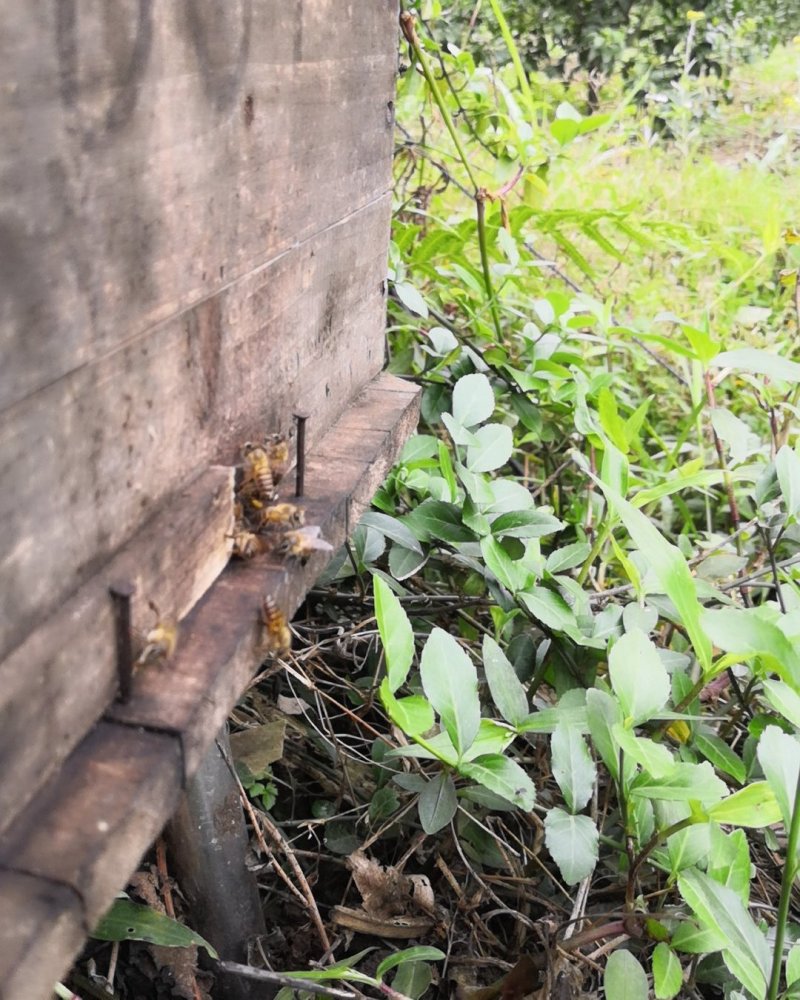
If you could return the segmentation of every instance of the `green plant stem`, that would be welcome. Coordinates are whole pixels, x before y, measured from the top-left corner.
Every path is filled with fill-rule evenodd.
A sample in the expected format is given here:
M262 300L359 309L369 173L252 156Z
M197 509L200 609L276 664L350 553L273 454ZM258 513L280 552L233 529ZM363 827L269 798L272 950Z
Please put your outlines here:
M654 833L633 861L628 874L628 883L626 889L626 906L632 910L635 891L635 884L640 868L655 848L661 843L665 842L668 838L686 828L700 821L692 815L672 824L668 827Z
M502 344L502 328L492 280L486 235L485 218L485 206L486 194L484 190L480 189L475 196L477 215L477 226L479 246L484 282L498 344Z
M445 125L453 141L461 161L473 187L475 193L479 191L479 186L449 111L446 106L437 82L433 74L416 32L414 15L404 11L400 16L401 27L404 35L411 46L415 56L422 68L423 74L443 119Z
M524 96L529 117L529 123L533 125L535 118L535 107L533 97L528 78L520 57L519 52L500 4L498 0L489 0L493 12L499 26L502 37L513 63L520 88Z
M583 564L577 577L577 581L579 585L583 586L587 578L592 565L599 555L608 540L612 530L612 524L607 520L602 529L597 536L590 552Z
M797 871L797 850L800 839L800 773L797 780L793 809L786 853L776 925L773 952L773 960L767 1000L777 1000L781 971L783 963L783 948L792 890Z

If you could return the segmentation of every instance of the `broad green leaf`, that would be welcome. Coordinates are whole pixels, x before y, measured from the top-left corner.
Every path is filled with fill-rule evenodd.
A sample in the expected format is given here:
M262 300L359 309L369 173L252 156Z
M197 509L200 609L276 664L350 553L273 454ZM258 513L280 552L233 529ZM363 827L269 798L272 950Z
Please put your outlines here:
M787 513L791 516L797 516L800 511L800 455L787 445L783 445L775 458L775 468Z
M765 658L772 669L796 688L800 685L800 657L791 642L778 627L761 616L758 608L724 608L704 612L702 618L703 626L714 643L726 652L748 656L757 655Z
M498 537L537 538L547 536L563 529L565 525L551 514L545 511L529 509L502 514L492 521L491 528L493 534Z
M513 560L498 541L493 537L489 535L481 539L481 552L487 567L501 585L514 594L526 586L531 577L530 571L518 560Z
M761 781L750 784L707 809L709 819L722 824L757 829L779 822L781 818L781 811L773 791L768 782Z
M681 921L672 936L671 943L676 950L691 954L707 954L723 950L727 944L727 938L717 930L704 927L700 927L689 921Z
M422 547L417 539L403 522L394 517L374 511L368 511L360 518L360 524L374 528L395 542L419 554L423 552Z
M717 407L710 410L711 423L717 436L730 450L731 457L735 463L740 463L746 460L758 445L758 438L747 424L728 409L721 407Z
M577 622L572 611L562 597L551 590L540 586L535 586L519 594L520 598L536 620L553 630L570 632L577 630Z
M474 540L475 534L463 525L460 508L454 504L432 499L426 499L409 514L404 516L403 521L414 532L415 536L424 541L428 541L433 538L452 543L456 543Z
M641 965L631 952L619 948L611 954L607 961L603 980L605 997L611 1000L648 1000L649 994L647 976Z
M598 831L591 818L585 815L572 815L558 807L552 807L545 816L545 845L558 866L564 881L569 885L575 885L593 872L598 856Z
M398 298L408 311L425 318L429 317L428 308L421 293L411 284L404 282L396 282L394 288Z
M446 956L440 949L428 946L417 946L392 953L379 964L374 975L378 979L382 979L387 972L396 967L410 962L437 961L443 960Z
M528 716L528 699L525 689L519 680L513 667L495 640L487 635L483 641L483 664L492 699L500 714L510 725L516 726Z
M744 783L746 776L746 768L741 758L737 756L727 743L713 733L698 731L693 738L693 743L696 749L718 769L731 776L740 784Z
M457 500L458 490L452 460L448 449L444 442L440 440L438 443L438 455L440 470L444 479L447 484L449 493L449 501L454 504Z
M459 767L459 772L475 781L491 791L526 811L532 810L535 804L536 792L535 787L525 771L514 761L500 754L490 754L470 762L464 762Z
M443 725L459 755L463 754L471 745L477 733L480 722L480 708L477 672L472 660L451 635L437 626L432 631L423 648L420 673L425 694L440 717Z
M570 813L576 813L583 809L591 797L597 775L596 768L584 739L578 730L562 722L557 725L551 738L552 773L563 795Z
M787 985L790 986L800 979L800 945L795 944L790 950L786 960L785 970Z
M739 829L727 834L716 824L711 824L707 869L707 873L714 881L735 891L745 905L748 903L751 872L751 864L747 837L743 829Z
M679 549L667 542L646 516L614 491L600 483L609 503L620 517L634 542L650 564L666 594L670 597L686 629L704 672L711 668L711 644L701 625L700 616L702 608L698 600L695 581L684 558Z
M772 707L795 727L800 729L800 695L789 685L781 681L766 678L762 683L765 696Z
M485 374L475 373L464 376L457 381L453 391L452 414L456 422L464 427L469 428L489 419L494 411L495 401L491 385Z
M441 771L435 778L428 782L419 796L418 803L418 808L421 825L426 834L434 834L449 824L456 812L457 806L457 798L455 786L450 775Z
M629 449L629 443L625 421L620 417L615 399L609 388L602 388L597 396L598 414L602 427L608 437L618 450L623 453L627 453Z
M432 981L432 972L431 967L427 962L409 962L401 965L391 984L394 993L407 997L411 1000L420 1000L429 988Z
M655 779L661 779L667 776L674 768L675 762L671 753L668 748L645 737L637 737L631 730L620 724L615 724L612 729L612 737L618 747Z
M676 801L687 801L696 800L705 806L721 800L727 794L727 786L716 776L709 762L703 762L699 764L681 763L675 764L671 772L666 776L656 779L647 774L639 775L631 785L631 795L657 800Z
M475 444L469 446L467 452L467 466L469 470L476 473L493 471L505 465L511 455L513 448L513 438L511 428L504 424L492 423L480 428L475 434Z
M481 718L477 734L472 744L462 757L466 762L488 754L502 754L517 735L515 731L507 726L487 718Z
M779 806L779 817L783 818L785 829L789 830L794 809L798 779L800 775L800 744L797 739L784 732L776 726L767 726L758 743L757 756L760 764Z
M679 891L700 921L702 925L714 932L721 932L728 942L722 954L726 964L758 1000L764 999L771 960L771 954L765 938L759 930L738 895L732 890L719 884L696 868L680 875L678 879Z
M622 725L622 711L616 699L602 690L594 688L586 692L586 713L593 744L615 781L619 781L619 746L613 734L615 725Z
M585 542L577 542L552 551L548 557L546 563L546 568L549 573L556 574L581 565L589 555L592 546Z
M431 458L436 455L439 442L437 438L431 435L422 435L418 434L412 436L406 443L401 454L399 462L403 464L411 464L422 460Z
M383 706L394 723L409 736L421 735L429 731L434 725L434 715L432 707L426 699L418 695L397 699L392 691L388 678L384 677L382 681L379 691Z
M428 556L408 549L394 542L390 549L388 562L390 571L393 578L398 581L402 581L416 574L427 561Z
M681 966L678 957L669 945L664 942L660 942L656 946L652 958L652 964L655 993L657 1000L672 1000L680 991L683 979Z
M627 632L614 644L609 655L609 676L614 692L619 700L626 721L631 720L634 726L647 721L660 712L667 702L670 694L669 676L659 656L656 646L641 630L634 628Z
M625 606L623 610L623 623L624 627L627 632L638 629L645 634L647 634L654 630L658 622L658 610L652 606L640 605L637 601Z
M380 577L375 577L373 582L376 616L385 656L387 676L392 693L396 692L406 679L414 656L414 637L411 624L398 598Z
M715 356L711 362L713 366L746 371L752 374L760 374L779 381L794 382L800 382L800 364L773 353L755 348L742 348L734 350L723 352Z
M117 898L95 927L91 936L100 940L115 941L138 940L165 947L203 947L212 958L218 958L217 952L204 938L176 920L127 898Z

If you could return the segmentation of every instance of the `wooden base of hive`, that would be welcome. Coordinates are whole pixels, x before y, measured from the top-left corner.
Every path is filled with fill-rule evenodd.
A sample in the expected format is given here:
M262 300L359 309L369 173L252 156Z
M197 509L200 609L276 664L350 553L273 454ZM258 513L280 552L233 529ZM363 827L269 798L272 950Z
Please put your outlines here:
M325 553L317 553L305 567L286 565L262 555L247 563L231 563L183 620L179 647L171 660L136 672L130 701L111 705L102 720L83 740L25 810L0 837L0 999L43 1000L51 995L52 987L172 813L183 788L259 665L258 622L263 595L270 593L288 616L294 612L328 560ZM306 460L306 523L321 525L323 535L338 547L370 501L418 420L418 389L386 373L375 379L354 401Z

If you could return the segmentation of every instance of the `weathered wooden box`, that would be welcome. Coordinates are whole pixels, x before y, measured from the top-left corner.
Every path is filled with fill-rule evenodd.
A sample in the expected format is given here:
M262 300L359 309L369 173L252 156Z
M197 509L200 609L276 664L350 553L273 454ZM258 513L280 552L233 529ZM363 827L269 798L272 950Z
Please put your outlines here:
M0 998L40 998L46 993L173 809L176 796L253 672L256 608L268 589L291 611L322 563L297 572L267 561L227 570L233 470L243 440L290 428L294 411L308 414L307 505L332 541L341 542L415 422L416 392L401 381L383 375L386 254L389 228L394 75L397 57L396 0L294 0L120 0L112 4L96 0L0 0L0 774ZM148 600L186 620L175 662L137 676L129 704L114 707L118 684L110 585L121 581L134 585L133 626L152 625Z

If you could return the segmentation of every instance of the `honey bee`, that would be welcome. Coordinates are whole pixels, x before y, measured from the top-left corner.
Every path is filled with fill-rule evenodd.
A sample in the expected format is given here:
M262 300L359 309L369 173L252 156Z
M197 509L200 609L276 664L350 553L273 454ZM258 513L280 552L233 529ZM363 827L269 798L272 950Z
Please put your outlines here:
M291 648L291 633L285 616L271 596L264 596L261 613L262 627L261 640L259 644L259 652L264 656L281 657L287 655Z
M257 510L253 518L254 524L259 528L264 529L277 530L302 527L305 520L305 511L302 507L286 502L264 507Z
M289 447L287 438L283 435L275 433L265 438L264 445L270 466L274 485L279 483L289 468Z
M233 534L226 536L233 539L232 555L242 559L250 559L257 555L266 551L268 547L265 539L246 529L239 527Z
M244 464L244 474L242 489L242 494L255 494L256 499L271 502L276 498L275 485L269 456L264 447L247 441L242 448L242 456Z
M169 659L174 653L177 645L178 635L178 625L174 618L167 616L161 616L154 602L148 601L149 606L156 617L156 623L144 636L144 645L135 662L135 666L143 666L147 664Z
M279 543L274 547L277 553L286 557L298 560L302 566L306 565L312 554L316 551L328 552L333 551L333 546L326 540L320 537L321 528L317 524L284 532Z

